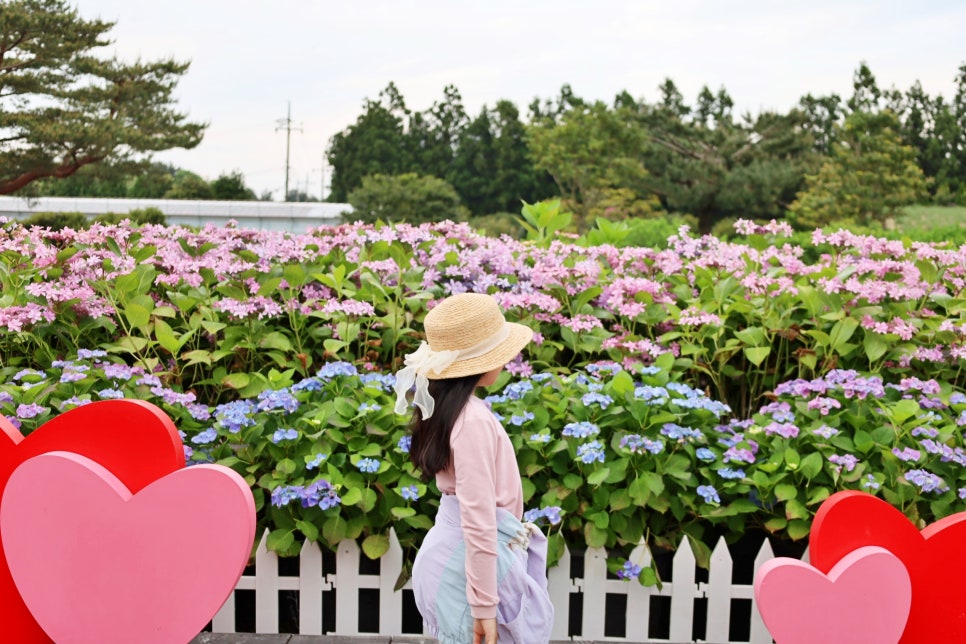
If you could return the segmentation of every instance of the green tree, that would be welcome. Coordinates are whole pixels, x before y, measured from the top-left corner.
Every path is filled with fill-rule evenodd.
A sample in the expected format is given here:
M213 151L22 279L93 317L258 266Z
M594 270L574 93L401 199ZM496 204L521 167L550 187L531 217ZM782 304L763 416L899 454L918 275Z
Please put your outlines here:
M210 184L213 198L219 200L238 200L242 201L255 200L256 198L255 192L245 184L244 177L241 172L237 170L227 174L222 174Z
M375 174L394 175L411 170L412 156L409 151L406 130L410 115L403 98L394 84L390 83L379 95L378 101L366 100L364 110L355 123L332 137L326 156L332 171L329 202L346 202L350 192L361 185L364 177Z
M452 180L453 164L463 132L469 121L458 89L452 85L447 85L444 89L443 99L435 103L426 111L413 114L410 120L407 134L408 146L413 154L410 170L419 174L434 176L448 180Z
M926 180L916 161L916 149L903 143L898 133L899 120L891 111L883 111L875 114L860 111L849 114L831 149L831 155L815 174L806 177L806 188L789 208L788 218L798 229L812 229L837 221L852 221L861 225L868 225L874 222L883 223L888 219L896 216L902 207L915 203L925 195Z
M214 194L211 185L200 176L192 172L185 170L178 170L175 175L172 186L163 196L163 198L176 200L183 199L208 200L214 199Z
M581 102L564 111L556 119L545 118L532 124L529 130L530 149L537 169L546 171L552 176L562 196L564 209L573 212L575 224L580 231L588 228L596 217L607 216L614 218L651 215L657 208L656 202L650 199L644 183L648 173L642 160L647 134L633 111L623 107L612 109L602 102L587 104Z
M486 107L463 129L450 175L450 181L460 195L463 202L474 215L516 212L522 202L534 202L556 194L556 188L549 174L537 169L530 157L525 125L520 119L519 109L510 101L500 99L492 109Z
M10 194L41 178L70 176L83 166L108 160L122 162L140 158L149 153L176 147L191 148L200 142L205 125L188 121L186 115L174 110L173 91L189 64L170 59L129 64L96 56L98 51L111 43L106 36L115 23L84 19L63 0L6 0L0 14L0 194Z
M639 109L640 119L646 128L648 143L643 152L644 165L648 170L647 187L658 196L667 211L696 216L700 232L708 234L717 221L731 217L758 218L779 218L804 184L804 175L816 166L812 137L804 127L805 116L795 109L788 114L765 112L753 117L749 114L736 121L732 114L733 102L723 88L715 94L706 88L701 92L694 108L686 105L673 83L668 80L661 87L661 100L654 105L640 104Z
M421 176L414 173L405 173L397 176L375 175L364 177L361 186L348 194L348 200L354 211L346 215L346 220L370 223L378 220L395 223L417 223L447 220L464 220L468 215L467 210L462 206L458 195L451 185L439 178L430 176Z

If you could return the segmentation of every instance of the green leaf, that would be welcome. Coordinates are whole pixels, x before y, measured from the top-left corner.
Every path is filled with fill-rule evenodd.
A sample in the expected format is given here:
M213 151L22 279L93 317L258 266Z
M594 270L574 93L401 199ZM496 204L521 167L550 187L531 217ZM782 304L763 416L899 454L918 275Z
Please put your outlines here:
M610 473L610 469L606 467L602 467L587 477L587 481L590 485L597 486L604 482Z
M881 336L870 331L866 331L864 335L863 344L864 349L869 362L874 362L883 356L890 346Z
M333 547L337 546L342 539L346 537L347 525L346 521L339 516L336 516L326 520L322 527L322 534L326 541Z
M780 484L775 487L775 496L780 501L786 501L793 499L797 496L798 489L796 486L788 484Z
M245 373L233 373L225 376L221 381L222 386L233 389L241 389L245 387L250 383L251 379L249 375Z
M317 541L319 537L319 528L310 522L302 520L296 520L296 526L308 541Z
M809 523L803 520L796 519L789 522L787 528L786 532L791 539L798 540L807 537L809 533Z
M847 317L840 320L834 325L830 334L830 343L832 350L847 355L848 351L844 347L859 326L859 322L851 317Z
M584 526L584 531L585 541L588 547L593 548L602 548L606 545L608 533L606 529L600 529L592 522L587 522Z
M391 509L391 514L395 517L399 519L405 519L413 516L416 514L416 510L414 508L407 506L397 506L392 508Z
M362 550L368 558L373 560L378 559L389 550L390 542L388 535L377 534L373 534L364 539L361 546Z
M154 300L148 295L138 295L124 302L123 314L133 328L142 328L147 326L150 322L152 312L155 306Z
M919 413L921 409L918 402L912 399L903 399L892 403L888 406L896 423L900 424L909 418L914 416Z
M362 493L360 488L349 488L341 497L343 505L351 506L355 505L362 501Z
M800 473L808 479L811 480L821 472L824 464L822 455L818 452L813 452L802 459L799 468Z
M269 533L266 540L266 546L270 551L277 552L283 552L289 549L294 544L294 536L292 530L276 529Z
M771 352L771 347L765 346L767 347L745 347L743 350L745 357L756 367L761 365Z

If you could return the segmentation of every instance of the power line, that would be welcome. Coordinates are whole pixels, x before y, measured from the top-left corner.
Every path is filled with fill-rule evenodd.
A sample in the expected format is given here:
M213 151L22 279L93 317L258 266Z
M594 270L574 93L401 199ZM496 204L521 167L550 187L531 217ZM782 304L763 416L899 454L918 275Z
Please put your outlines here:
M302 127L293 127L291 116L291 101L288 102L287 118L277 120L278 126L275 131L283 129L286 131L286 150L285 173L285 183L283 201L288 201L289 187L290 163L290 145L291 133L293 129L302 133Z

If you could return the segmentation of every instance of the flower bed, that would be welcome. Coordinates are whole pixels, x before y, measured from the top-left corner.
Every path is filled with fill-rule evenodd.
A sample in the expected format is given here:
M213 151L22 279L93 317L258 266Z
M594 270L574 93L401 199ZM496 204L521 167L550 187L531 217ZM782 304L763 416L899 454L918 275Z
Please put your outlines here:
M835 367L897 379L910 376L959 383L966 354L966 249L816 231L811 248L780 243L784 228L738 222L747 243L726 243L709 236L694 238L683 229L663 250L582 245L586 240L540 244L480 236L466 226L448 223L418 226L347 225L302 235L210 227L197 232L182 228L95 225L90 230L52 232L10 223L0 230L0 360L5 368L40 368L83 347L98 347L131 363L162 372L164 380L211 403L252 395L271 386L266 374L274 367L294 380L312 375L321 363L336 359L393 371L404 354L418 345L420 320L436 297L467 290L494 292L511 318L534 327L537 337L515 372L553 370L564 372L607 358L630 368L671 352L675 378L705 390L747 417L779 383L789 379L821 377Z
M486 399L511 435L523 474L527 517L550 528L551 562L560 556L563 546L605 546L618 554L645 538L651 545L672 548L686 535L705 565L718 534L736 540L749 528L763 528L783 539L803 539L818 505L836 489L862 489L878 493L917 521L927 522L966 508L966 460L961 429L966 423L966 396L932 381L909 379L893 383L836 369L820 379L787 381L775 389L776 398L748 419L738 419L725 404L669 377L670 354L653 365L628 371L614 363L596 364L567 375L545 372L499 384ZM55 414L93 400L127 397L152 401L172 416L181 430L189 463L218 462L244 475L255 493L260 529L269 528L268 547L284 555L296 555L304 538L334 546L343 538L359 539L368 556L378 557L388 548L388 529L394 526L405 549L415 547L431 524L439 498L434 484L421 482L409 461L405 418L393 414L392 376L378 371L362 372L347 362L328 363L310 378L213 407L165 386L156 375L110 361L104 351L81 351L79 359L59 361L46 371L22 370L0 387L0 409L27 433ZM627 565L616 554L611 567L628 577ZM646 583L656 582L655 571L637 571Z
M408 461L405 419L392 415L391 376L404 354L418 346L422 317L437 297L466 290L493 292L511 318L535 328L535 340L489 400L513 438L525 480L528 517L551 525L551 557L559 556L563 544L620 547L640 541L672 547L686 534L704 561L717 534L733 539L758 526L784 539L803 539L816 507L835 489L871 490L924 523L964 508L962 372L966 338L966 250L816 231L810 248L781 243L782 226L738 223L746 243L736 244L679 232L664 250L586 245L586 241L536 243L481 237L464 225L382 226L347 225L300 235L235 229L104 226L54 232L7 223L0 231L0 406L28 432L44 419L86 401L122 396L148 399L165 409L183 432L190 462L218 461L241 472L255 491L261 526L271 528L269 547L282 554L294 554L303 538L334 544L343 538L359 538L370 557L384 552L391 524L407 548L418 542L435 512L436 490L420 481Z

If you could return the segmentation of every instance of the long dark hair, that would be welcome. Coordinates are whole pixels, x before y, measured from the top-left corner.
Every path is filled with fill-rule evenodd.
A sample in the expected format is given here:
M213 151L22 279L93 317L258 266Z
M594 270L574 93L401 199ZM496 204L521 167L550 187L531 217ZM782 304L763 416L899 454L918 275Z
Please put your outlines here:
M481 377L481 373L463 377L433 380L429 381L428 391L435 403L434 411L430 419L423 419L419 408L415 408L410 426L412 437L410 448L410 457L413 464L421 471L423 480L427 481L432 479L438 471L446 468L450 459L450 436L455 422L474 391Z

